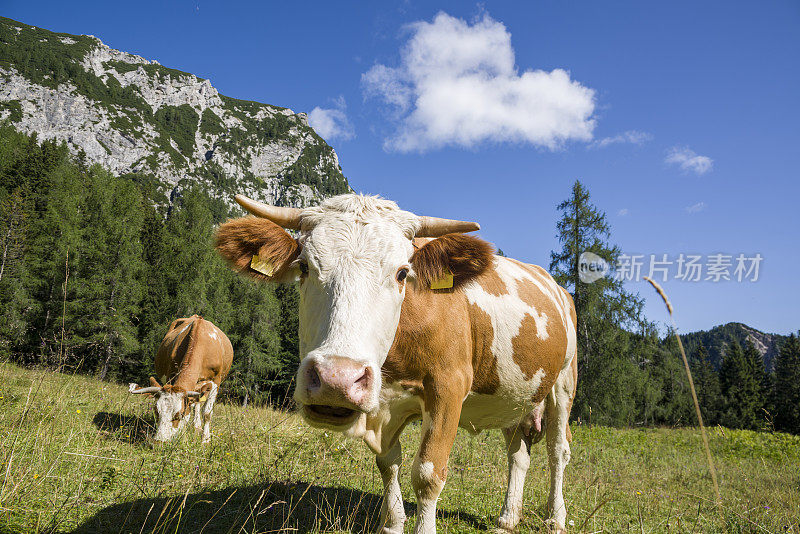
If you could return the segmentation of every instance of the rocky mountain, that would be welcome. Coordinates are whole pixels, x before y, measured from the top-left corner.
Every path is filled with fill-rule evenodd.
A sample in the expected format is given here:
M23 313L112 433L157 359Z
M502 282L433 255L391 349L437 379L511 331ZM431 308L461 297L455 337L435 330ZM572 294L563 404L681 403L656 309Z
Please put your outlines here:
M680 335L688 355L692 355L702 343L707 350L714 367L719 369L725 350L729 344L735 340L743 346L748 342L752 342L764 359L766 368L771 371L774 367L774 362L781 345L789 336L765 333L741 323L732 322L727 324L718 326L706 331L696 332Z
M266 202L299 206L315 202L322 197L350 190L333 149L309 125L305 114L276 106L222 96L209 81L106 46L97 37L56 33L0 17L0 120L6 120L23 133L65 142L71 151L120 175L132 173L154 176L167 195L186 179L200 181L219 193L242 192Z

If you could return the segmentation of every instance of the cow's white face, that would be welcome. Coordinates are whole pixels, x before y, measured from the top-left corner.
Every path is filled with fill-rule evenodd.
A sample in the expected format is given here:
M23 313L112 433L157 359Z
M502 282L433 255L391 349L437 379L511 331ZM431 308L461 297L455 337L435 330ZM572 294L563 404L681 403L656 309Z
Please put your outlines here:
M156 432L153 439L159 442L163 442L168 441L175 437L182 429L186 421L188 412L186 409L188 400L185 392L173 392L163 391L155 394L155 404L154 409L156 417Z
M216 246L219 253L240 273L267 282L288 282L300 279L300 365L296 379L295 398L307 420L313 425L342 430L350 428L362 415L377 410L382 382L381 370L396 335L408 279L412 279L416 289L427 288L447 273L452 277L453 287L483 272L492 263L493 251L488 243L459 233L479 229L476 223L418 216L399 209L395 203L376 197L348 194L327 199L319 206L302 210L271 207L238 196L237 201L259 217L245 217L227 221L217 232ZM442 236L414 250L413 237ZM283 229L300 227L301 234L297 240Z
M412 274L409 260L413 253L412 237L418 223L415 216L396 208L363 212L337 211L326 207L303 217L304 232L299 239L302 249L297 262L302 272L300 286L300 363L294 396L308 421L317 426L339 428L352 424L360 413L376 410L381 386L381 369L396 334L408 275ZM391 202L366 199L372 202Z

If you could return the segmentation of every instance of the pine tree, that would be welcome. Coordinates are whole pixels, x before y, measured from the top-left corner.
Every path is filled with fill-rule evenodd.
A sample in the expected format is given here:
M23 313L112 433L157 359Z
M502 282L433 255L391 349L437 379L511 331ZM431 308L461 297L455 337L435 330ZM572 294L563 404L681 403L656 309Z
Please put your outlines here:
M86 209L82 223L84 228L83 239L76 251L76 263L73 275L75 303L68 311L74 339L73 345L82 345L81 356L87 370L95 371L102 380L113 370L126 363L138 349L138 333L136 323L142 299L145 267L142 257L141 232L143 211L141 207L143 200L137 188L130 181L117 178L98 167L93 167L88 173L86 185Z
M45 189L36 189L34 201L36 207L30 227L31 234L25 256L26 268L30 274L28 291L31 296L30 322L29 337L23 351L23 362L30 362L34 356L39 364L58 365L71 363L72 353L70 324L65 322L65 310L71 310L74 302L76 285L68 280L68 272L74 272L77 250L84 244L82 216L85 211L85 175L75 166L64 161L43 177L37 176L32 179Z
M280 315L278 329L281 342L280 369L273 379L273 386L272 403L280 407L288 407L291 403L291 390L299 364L299 295L297 284L280 284L274 289L280 305Z
M28 322L26 311L31 305L26 283L28 275L24 260L24 252L28 235L28 214L30 207L19 186L0 202L0 307L3 311L0 321L0 356L10 356L15 347L25 336L28 329Z
M279 303L272 286L264 284L256 284L243 279L232 279L232 294L237 304L238 311L229 332L236 356L231 374L235 377L234 388L230 393L237 396L246 404L250 402L262 403L268 400L271 393L271 378L279 373L281 369L280 355L281 351L278 324L280 316Z
M723 425L731 428L758 429L763 419L762 407L763 403L763 394L760 381L753 360L753 352L760 358L760 356L750 343L745 351L738 342L732 341L728 346L720 370L720 382L723 399L723 412L720 418Z
M691 365L692 373L704 423L707 425L713 425L718 423L722 399L720 389L720 382L718 373L714 369L707 351L701 342L692 358Z
M550 270L557 282L572 293L577 313L578 356L579 360L579 385L573 413L590 421L611 424L632 424L637 416L637 395L642 393L645 376L641 368L647 363L641 360L642 350L632 355L630 351L631 335L624 327L640 330L646 337L652 330L652 326L642 319L642 299L624 290L621 281L611 277L604 277L591 283L585 283L580 280L580 257L583 252L592 252L614 266L620 254L619 249L607 242L610 237L610 227L603 212L591 203L589 194L580 181L575 181L570 197L559 205L558 210L563 214L557 224L557 235L562 249L551 253Z
M659 343L657 339L652 339L648 345L651 355L647 366L648 376L647 384L658 388L660 396L653 423L672 426L694 424L696 418L685 368L673 334L668 333L663 343Z
M168 296L166 285L163 244L165 228L164 215L154 206L152 201L145 200L143 207L144 212L140 236L142 247L142 260L145 265L145 272L140 319L138 323L138 338L140 342L139 354L128 369L128 380L140 383L146 383L148 377L153 374L155 354L171 322L164 308L167 304Z
M775 422L777 429L796 434L800 434L800 340L793 333L781 346L775 365L774 393L773 397L775 404Z
M752 341L748 339L744 348L744 355L748 365L749 372L752 382L752 396L751 407L756 429L763 429L768 421L769 393L771 391L769 377L765 367L764 359Z

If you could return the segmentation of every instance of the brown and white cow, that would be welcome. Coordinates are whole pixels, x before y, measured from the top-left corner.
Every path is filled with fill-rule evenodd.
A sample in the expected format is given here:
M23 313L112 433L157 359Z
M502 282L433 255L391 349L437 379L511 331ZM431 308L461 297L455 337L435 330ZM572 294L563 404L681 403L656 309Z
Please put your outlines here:
M181 431L192 415L192 408L195 429L202 434L204 444L211 440L210 424L219 386L230 370L233 358L233 349L228 337L212 323L197 315L173 321L158 350L155 361L156 372L163 386L154 377L150 377L151 386L142 388L133 383L128 386L131 394L149 394L155 397L156 430L154 440L163 442L171 439Z
M363 439L375 453L385 489L381 518L381 533L401 533L405 519L398 477L401 452L399 437L407 423L422 418L422 441L412 467L411 480L419 504L415 533L435 533L435 504L446 480L448 457L459 425L473 432L491 428L502 429L507 442L510 472L507 496L499 520L500 529L513 530L519 521L530 445L546 433L551 479L549 503L550 523L557 531L565 527L566 509L562 494L563 471L570 457L568 418L577 380L575 314L572 298L542 268L495 255L489 243L461 233L478 229L478 224L419 216L400 210L394 202L370 196L342 195L325 200L320 206L300 210L268 206L237 195L237 201L256 216L230 220L218 229L217 250L238 271L264 281L286 282L300 279L300 361L294 396L306 420L313 426L332 429ZM284 228L300 230L295 240Z

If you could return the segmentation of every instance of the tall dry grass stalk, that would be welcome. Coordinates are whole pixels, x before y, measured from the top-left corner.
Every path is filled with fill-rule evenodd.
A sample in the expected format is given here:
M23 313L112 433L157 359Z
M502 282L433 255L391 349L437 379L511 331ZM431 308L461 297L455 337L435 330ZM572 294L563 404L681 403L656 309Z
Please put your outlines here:
M677 341L682 356L686 371L701 433L708 465L711 476L716 497L717 505L721 512L721 497L718 484L716 471L711 453L708 439L701 413L693 379L688 361L680 336L678 335L677 328L673 313L673 308L665 292L661 286L651 278L645 276L644 279L652 285L665 304L668 310L673 330L673 333Z

